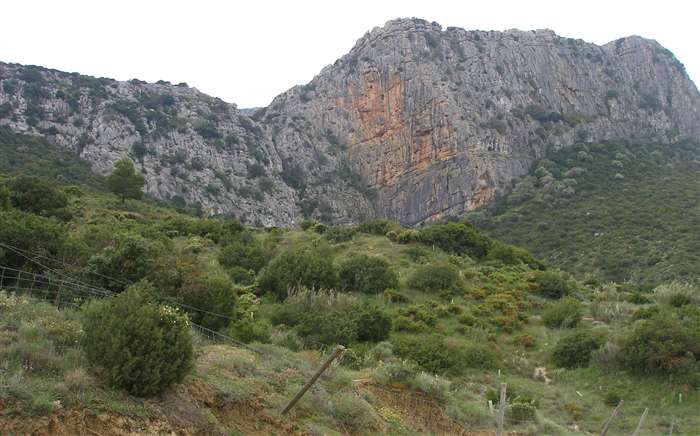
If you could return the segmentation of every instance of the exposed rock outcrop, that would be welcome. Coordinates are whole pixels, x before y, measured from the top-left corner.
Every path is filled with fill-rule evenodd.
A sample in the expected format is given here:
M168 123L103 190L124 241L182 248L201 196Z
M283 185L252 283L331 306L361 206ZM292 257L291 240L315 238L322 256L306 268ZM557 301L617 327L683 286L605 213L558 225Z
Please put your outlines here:
M147 178L147 192L158 198L199 205L207 214L231 214L256 225L288 225L302 214L337 222L351 222L374 216L387 217L409 225L463 213L490 202L550 148L615 138L652 139L664 144L685 137L700 137L700 94L675 57L656 42L638 37L625 38L600 46L558 36L550 31L468 31L415 19L401 19L367 33L347 55L326 68L307 85L294 87L252 115L182 84L123 82L18 65L0 64L0 123L18 131L40 133L55 143L79 154L103 175L123 153L131 155Z

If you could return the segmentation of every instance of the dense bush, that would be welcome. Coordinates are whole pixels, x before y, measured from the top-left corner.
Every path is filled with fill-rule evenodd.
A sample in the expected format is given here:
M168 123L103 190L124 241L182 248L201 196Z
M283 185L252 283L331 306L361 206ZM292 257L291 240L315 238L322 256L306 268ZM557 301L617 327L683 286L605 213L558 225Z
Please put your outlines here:
M245 343L255 342L264 343L269 343L271 340L271 324L265 319L252 319L247 317L234 321L225 331L226 335Z
M20 249L49 256L56 256L61 254L67 259L71 257L66 252L70 245L67 232L63 225L53 219L38 216L20 211L11 210L6 212L0 211L0 242L11 245ZM13 268L33 270L39 267L24 256L11 250L0 249L0 264Z
M18 176L9 183L9 187L11 194L11 203L16 208L25 211L46 216L59 213L68 205L67 196L48 182L34 177L24 176Z
M568 368L575 368L588 366L593 352L599 348L601 344L599 339L595 337L589 330L581 330L569 334L561 338L554 347L552 354L552 358L555 364L561 367Z
M273 293L280 299L284 299L290 289L303 287L321 289L335 289L338 283L337 271L330 256L315 248L297 248L285 251L276 256L262 272L259 281L260 288L264 291Z
M358 339L358 324L356 318L350 313L338 310L326 312L314 312L303 314L300 322L296 327L296 333L312 346L341 344L346 346Z
M84 317L85 333L84 348L88 359L98 373L109 385L127 390L131 394L145 397L159 394L172 385L181 381L192 368L193 354L187 317L169 307L155 303L153 295L154 289L145 281L129 287L125 292L109 300L95 301L85 309Z
M382 236L386 235L388 232L397 228L397 224L387 220L378 219L364 222L359 225L359 231L365 233L377 235Z
M478 258L482 258L486 256L491 245L491 240L484 236L470 224L466 223L452 223L440 225L432 225L421 229L418 236L418 240L423 243L436 246L447 252L460 255L464 254Z
M447 291L458 291L461 287L461 280L457 268L450 264L446 263L435 263L417 267L409 278L408 283L412 288L426 292Z
M631 332L626 337L621 348L623 364L629 369L642 374L661 374L689 372L698 369L698 362L700 358L700 323L696 321L679 319L669 314L662 313L645 320L639 321Z
M86 267L86 271L95 283L116 292L121 292L125 287L127 283L135 282L152 274L157 269L159 257L166 251L163 244L143 237L134 233L123 233L116 236L112 244L90 258Z
M381 258L360 254L351 257L341 264L339 269L340 287L346 291L357 291L370 294L376 294L382 292L386 289L398 287L398 277L387 261Z
M577 289L576 284L574 281L567 278L560 272L554 271L539 271L535 273L534 278L535 292L547 298L558 299L573 294Z
M358 340L363 341L380 342L387 339L391 330L392 324L391 318L386 312L375 306L366 305L355 308L354 315L358 328Z
M348 226L341 226L332 226L328 227L324 233L324 237L329 241L333 243L340 243L350 241L354 237L358 230L354 227Z
M259 244L252 241L247 243L239 239L225 246L221 251L218 257L220 264L226 268L240 267L246 270L251 270L257 273L268 263L270 254Z
M536 269L546 269L543 263L532 256L530 252L522 248L494 241L488 251L487 259L499 261L506 265L515 265L524 264Z
M229 279L226 275L213 273L205 274L193 272L195 274L186 274L181 288L174 295L183 303L187 305L185 309L189 314L192 322L217 331L227 327L234 315L236 296L236 291Z
M564 299L550 304L546 307L542 315L542 318L545 325L550 328L566 328L575 327L580 321L583 315L581 303L572 298L564 298Z
M489 346L477 344L465 344L457 345L449 343L442 336L434 335L430 336L402 335L391 339L394 353L398 356L412 360L426 371L433 373L446 373L459 374L466 368L491 368L495 365L496 356Z
M315 291L303 289L291 294L284 303L277 305L270 315L271 322L278 325L282 324L295 328L297 334L312 346L321 345L347 344L357 341L381 341L388 337L392 325L390 317L379 307L366 304L360 304L357 299L347 294L330 291Z

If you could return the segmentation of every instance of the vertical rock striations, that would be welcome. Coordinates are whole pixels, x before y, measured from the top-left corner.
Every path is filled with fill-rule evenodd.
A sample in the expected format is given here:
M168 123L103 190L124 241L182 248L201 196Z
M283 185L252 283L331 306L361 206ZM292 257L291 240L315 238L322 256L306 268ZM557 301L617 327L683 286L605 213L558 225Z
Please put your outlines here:
M700 95L675 57L656 42L638 37L624 38L601 46L561 37L548 30L491 32L447 28L418 19L401 19L366 33L349 53L326 68L307 85L294 87L252 115L184 84L123 82L18 65L0 64L0 123L14 130L40 134L86 159L96 172L105 174L122 154L130 154L148 179L147 192L155 197L198 206L207 214L230 214L257 225L289 225L300 214L335 222L352 222L374 216L387 217L410 225L466 212L492 201L549 149L615 138L654 140L663 145L685 137L700 137Z

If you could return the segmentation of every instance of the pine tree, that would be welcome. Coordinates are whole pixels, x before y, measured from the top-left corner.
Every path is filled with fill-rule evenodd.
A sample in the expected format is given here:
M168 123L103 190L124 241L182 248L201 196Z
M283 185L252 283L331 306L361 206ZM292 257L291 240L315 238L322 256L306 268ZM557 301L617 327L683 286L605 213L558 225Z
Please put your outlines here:
M121 197L123 203L127 198L134 199L140 199L144 195L142 190L145 183L145 178L137 172L133 163L129 158L125 157L117 162L113 171L106 179L107 185L112 192Z

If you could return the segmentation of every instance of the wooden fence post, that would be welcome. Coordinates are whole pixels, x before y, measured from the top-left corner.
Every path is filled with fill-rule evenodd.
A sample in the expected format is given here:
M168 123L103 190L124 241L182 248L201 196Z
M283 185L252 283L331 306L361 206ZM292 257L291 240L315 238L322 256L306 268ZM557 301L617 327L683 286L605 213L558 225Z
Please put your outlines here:
M506 402L506 388L507 388L505 383L501 383L500 388L500 392L499 407L497 421L497 433L496 431L497 436L503 436L503 430L505 414Z
M600 436L605 436L607 433L612 422L618 413L618 412L620 408L624 402L623 400L620 400L619 404L617 405L606 422L601 432Z
M638 436L639 432L640 432L646 418L648 412L648 408L645 408L642 415L641 416L638 425L635 430L632 436Z
M308 390L318 379L323 373L330 365L346 348L341 345L339 345L324 363L311 378L285 407L281 412L282 415L285 415L302 397Z

